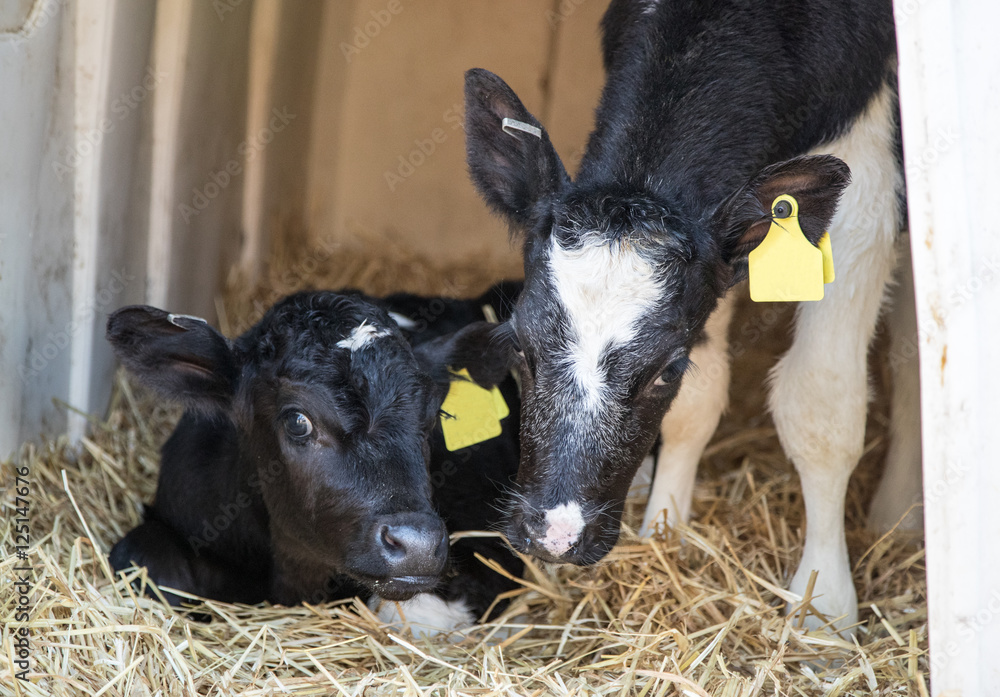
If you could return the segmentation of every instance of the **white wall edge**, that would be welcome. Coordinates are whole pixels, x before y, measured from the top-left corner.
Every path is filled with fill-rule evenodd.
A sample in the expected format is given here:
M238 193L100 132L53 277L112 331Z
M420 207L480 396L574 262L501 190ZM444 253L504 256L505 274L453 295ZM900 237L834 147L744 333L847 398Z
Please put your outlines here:
M1000 22L1000 7L996 3L895 0L900 90L911 238L919 330L928 610L932 694L944 697L1000 695L1000 553L996 550L1000 532L1000 434L995 423L996 402L1000 389L997 348L1000 343L1000 233L994 210L1000 143L994 134L1000 107L1000 45L994 34Z

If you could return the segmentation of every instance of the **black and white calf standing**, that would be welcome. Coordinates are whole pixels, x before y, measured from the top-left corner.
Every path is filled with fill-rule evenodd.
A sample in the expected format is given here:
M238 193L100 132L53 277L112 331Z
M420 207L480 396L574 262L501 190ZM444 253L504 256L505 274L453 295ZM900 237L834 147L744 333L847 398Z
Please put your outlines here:
M467 350L473 375L482 374L474 346L477 330L426 342L414 350L385 309L357 294L309 292L292 295L271 308L253 328L231 343L204 321L144 306L122 308L108 319L108 337L124 365L163 396L181 402L187 409L164 448L156 498L141 524L113 547L110 558L116 570L143 564L157 584L228 602L317 602L357 595L403 602L408 622L445 629L472 621L511 583L461 552L449 563L448 531L495 526L499 492L508 485L517 465L517 425L472 453L465 468L449 470L436 440L430 440L450 381L451 351ZM518 574L520 562L497 541L484 540L479 549ZM444 474L435 492L428 469L433 442L435 474ZM437 511L461 513L456 525L447 525ZM391 620L395 606L387 602L382 615Z
M695 466L725 407L729 374L726 333L731 311L728 291L747 276L747 258L769 231L774 197L788 193L798 200L801 229L813 245L829 229L838 276L822 301L799 304L793 345L772 372L770 405L783 446L801 476L808 520L805 549L790 590L803 593L812 569L819 570L814 606L844 627L858 614L843 529L846 483L862 452L867 400L866 355L895 262L903 193L898 147L894 32L891 0L749 0L737 1L614 0L602 21L607 81L577 179L569 178L544 129L500 78L480 68L466 74L466 129L469 171L482 196L523 238L525 285L510 322L497 333L515 354L523 385L519 506L507 524L514 546L545 559L589 565L602 557L618 538L623 498L637 467L661 429L663 442L645 526L650 527L666 508L672 521L688 517ZM683 377L693 369L701 372L696 382Z

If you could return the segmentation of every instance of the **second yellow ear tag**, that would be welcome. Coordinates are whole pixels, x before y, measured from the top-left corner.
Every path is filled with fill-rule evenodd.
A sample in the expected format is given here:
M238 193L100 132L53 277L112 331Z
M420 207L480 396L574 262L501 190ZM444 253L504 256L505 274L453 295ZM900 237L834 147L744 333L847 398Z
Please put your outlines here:
M835 280L835 275L831 243L829 233L826 231L819 241L819 248L823 256L823 274L824 284L829 284Z
M824 282L833 281L833 265L828 233L823 235L819 248L811 244L802 232L798 219L798 203L791 195L780 195L772 203L773 220L766 237L748 256L751 300L757 302L800 301L816 301L824 298Z
M486 389L473 382L467 370L463 369L454 374L464 379L452 380L448 394L440 410L446 413L440 417L446 448L450 451L456 451L499 436L503 432L500 420L509 415L509 408L498 388Z

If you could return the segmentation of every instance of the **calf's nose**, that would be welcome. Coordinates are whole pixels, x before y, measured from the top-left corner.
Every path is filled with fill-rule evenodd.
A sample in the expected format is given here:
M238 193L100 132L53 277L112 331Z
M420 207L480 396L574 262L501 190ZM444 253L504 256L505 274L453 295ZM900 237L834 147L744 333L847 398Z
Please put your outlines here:
M447 559L448 547L448 537L443 521L433 514L408 513L382 517L374 527L375 546L392 576L436 576L442 572Z
M529 509L515 510L508 522L508 539L517 550L545 561L581 565L593 564L606 555L617 538L618 530L608 526L602 516L586 520L582 506L575 502L568 502L549 509Z

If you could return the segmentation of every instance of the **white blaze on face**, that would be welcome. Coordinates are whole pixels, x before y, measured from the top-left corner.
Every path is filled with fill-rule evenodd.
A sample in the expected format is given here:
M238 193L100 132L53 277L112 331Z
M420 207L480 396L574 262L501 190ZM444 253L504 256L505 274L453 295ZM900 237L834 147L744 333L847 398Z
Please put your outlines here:
M567 359L576 383L584 394L584 406L591 412L597 412L606 398L606 377L600 366L601 358L610 348L628 343L635 337L641 320L660 299L661 287L655 277L652 265L626 246L613 247L598 240L574 250L563 249L553 238L549 261L555 288L567 316L570 327L570 344Z
M365 346L374 339L391 335L390 330L380 329L374 325L367 324L367 320L360 325L352 330L351 334L346 338L337 343L338 347L350 350L352 352L359 350Z
M580 506L574 502L570 502L546 511L545 518L547 526L544 536L538 540L539 544L549 552L557 556L561 556L571 549L577 542L585 526Z

